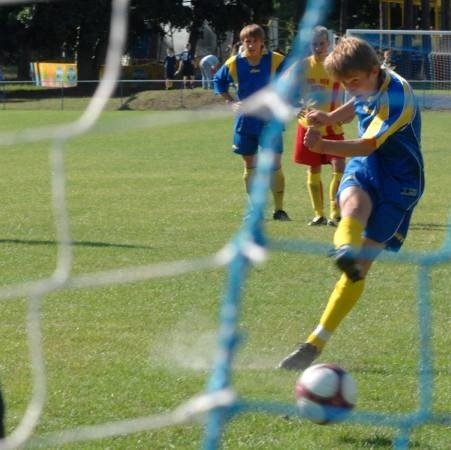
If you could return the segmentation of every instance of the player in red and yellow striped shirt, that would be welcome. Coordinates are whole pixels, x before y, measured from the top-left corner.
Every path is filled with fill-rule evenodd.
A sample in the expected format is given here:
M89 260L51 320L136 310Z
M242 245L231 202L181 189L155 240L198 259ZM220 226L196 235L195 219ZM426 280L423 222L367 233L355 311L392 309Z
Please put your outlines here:
M345 165L345 158L330 155L313 153L304 143L304 135L309 125L304 115L298 120L293 159L295 163L308 165L307 182L308 190L314 212L314 216L308 225L327 225L336 226L340 218L340 213L336 198L337 190L342 177ZM324 27L318 25L313 31L311 46L312 50L312 55L304 59L302 70L307 85L301 95L304 101L306 110L311 106L318 110L328 112L332 111L343 104L344 91L340 83L336 81L326 72L323 63L329 51L330 43L328 30ZM322 182L321 177L321 167L325 164L332 164L332 176L329 186L329 219L325 217ZM322 126L320 131L323 138L331 140L344 140L341 124L335 124L328 126ZM304 114L308 111L304 110Z

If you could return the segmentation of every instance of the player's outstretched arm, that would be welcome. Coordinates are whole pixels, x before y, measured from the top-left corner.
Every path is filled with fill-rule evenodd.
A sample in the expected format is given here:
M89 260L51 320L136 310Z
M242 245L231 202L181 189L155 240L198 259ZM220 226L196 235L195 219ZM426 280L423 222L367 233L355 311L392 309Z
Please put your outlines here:
M312 126L331 125L337 123L346 123L352 121L355 115L354 102L353 98L340 107L328 113L323 111L315 110L311 110L306 116L308 123Z
M376 139L357 139L338 141L334 140L322 139L320 132L311 126L307 131L304 138L304 144L313 152L322 154L323 153L330 155L345 157L360 156L367 156L377 149Z

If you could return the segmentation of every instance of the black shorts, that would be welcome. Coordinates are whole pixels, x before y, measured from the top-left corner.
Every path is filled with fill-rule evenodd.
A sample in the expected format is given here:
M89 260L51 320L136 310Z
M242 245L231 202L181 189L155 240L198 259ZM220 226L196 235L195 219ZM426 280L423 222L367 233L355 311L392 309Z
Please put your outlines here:
M192 63L185 63L187 62L183 63L181 72L182 76L193 76L194 74L194 67Z

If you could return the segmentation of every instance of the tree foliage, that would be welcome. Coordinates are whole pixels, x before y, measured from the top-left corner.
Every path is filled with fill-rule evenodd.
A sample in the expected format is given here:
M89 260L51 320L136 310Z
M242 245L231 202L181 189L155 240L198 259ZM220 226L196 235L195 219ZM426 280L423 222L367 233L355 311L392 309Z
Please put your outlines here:
M4 31L0 45L0 50L3 57L3 63L16 63L18 67L18 77L22 78L28 75L28 63L35 59L57 59L62 57L64 52L72 56L76 55L79 62L79 71L82 78L88 78L93 75L96 64L96 60L103 55L109 30L110 0L78 0L71 2L39 3L31 6L13 7L4 7L0 9L0 23Z
M80 79L90 79L96 76L99 65L103 64L109 32L111 0L69 0L0 7L0 24L2 31L0 38L0 64L16 64L18 68L18 77L22 79L28 77L28 63L34 59L55 59L63 57L77 58ZM187 29L190 34L190 40L194 47L202 32L203 24L208 23L221 40L226 32L231 30L236 35L245 24L253 22L264 24L275 13L295 31L298 19L304 11L306 0L132 0L130 8L129 33L129 46L132 47L138 39L146 33L153 37L162 34L167 26L173 29ZM363 0L359 2L348 2L347 26L377 26L377 0ZM325 25L339 29L340 6L343 1L331 3L331 13Z

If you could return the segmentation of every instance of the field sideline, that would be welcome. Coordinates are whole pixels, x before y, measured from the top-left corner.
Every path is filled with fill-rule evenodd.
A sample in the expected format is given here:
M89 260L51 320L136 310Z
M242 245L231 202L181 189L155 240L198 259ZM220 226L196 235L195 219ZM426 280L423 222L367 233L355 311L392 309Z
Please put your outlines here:
M103 114L99 127L88 135L68 141L66 153L67 195L74 254L74 275L212 255L238 231L245 203L240 159L230 153L231 118L218 118L193 123L184 119L190 112L151 114L168 125L136 129L132 125L150 114L137 111L109 111ZM225 283L226 270L212 269L186 275L124 285L54 292L46 298L42 309L44 344L48 381L48 402L37 432L41 434L74 427L166 412L203 390L209 377L214 352L220 302ZM233 379L234 387L242 398L292 403L295 374L274 370L276 363L314 327L338 274L324 255L271 252L268 262L252 269L244 291L241 321L244 341L238 353ZM382 413L413 412L418 407L417 378L418 337L416 307L416 266L378 262L369 278L365 294L335 335L319 361L335 362L350 370L359 385L358 409ZM50 193L49 142L1 146L2 214L0 241L2 250L0 287L48 277L54 271L57 248ZM350 450L391 448L394 431L390 428L346 424L320 426L267 414L246 413L231 421L223 436L223 449ZM423 112L423 141L427 181L426 192L414 215L411 230L404 248L410 251L436 251L450 232L451 112ZM7 405L7 429L10 433L20 420L31 394L29 359L25 335L26 303L22 298L14 301L1 301L0 338L3 345L0 380ZM269 237L331 242L333 229L307 227L312 212L305 186L305 169L291 162L294 127L289 125L285 141L286 208L293 221L280 223L270 220L272 200L268 203L265 225ZM450 414L451 388L449 275L451 263L434 268L431 279L435 387L433 411ZM63 446L68 449L199 449L203 430L199 423L188 426ZM76 111L4 111L0 132L64 122L77 118ZM424 450L449 448L449 427L425 426L414 431L412 447ZM331 169L323 169L323 183L327 187Z

